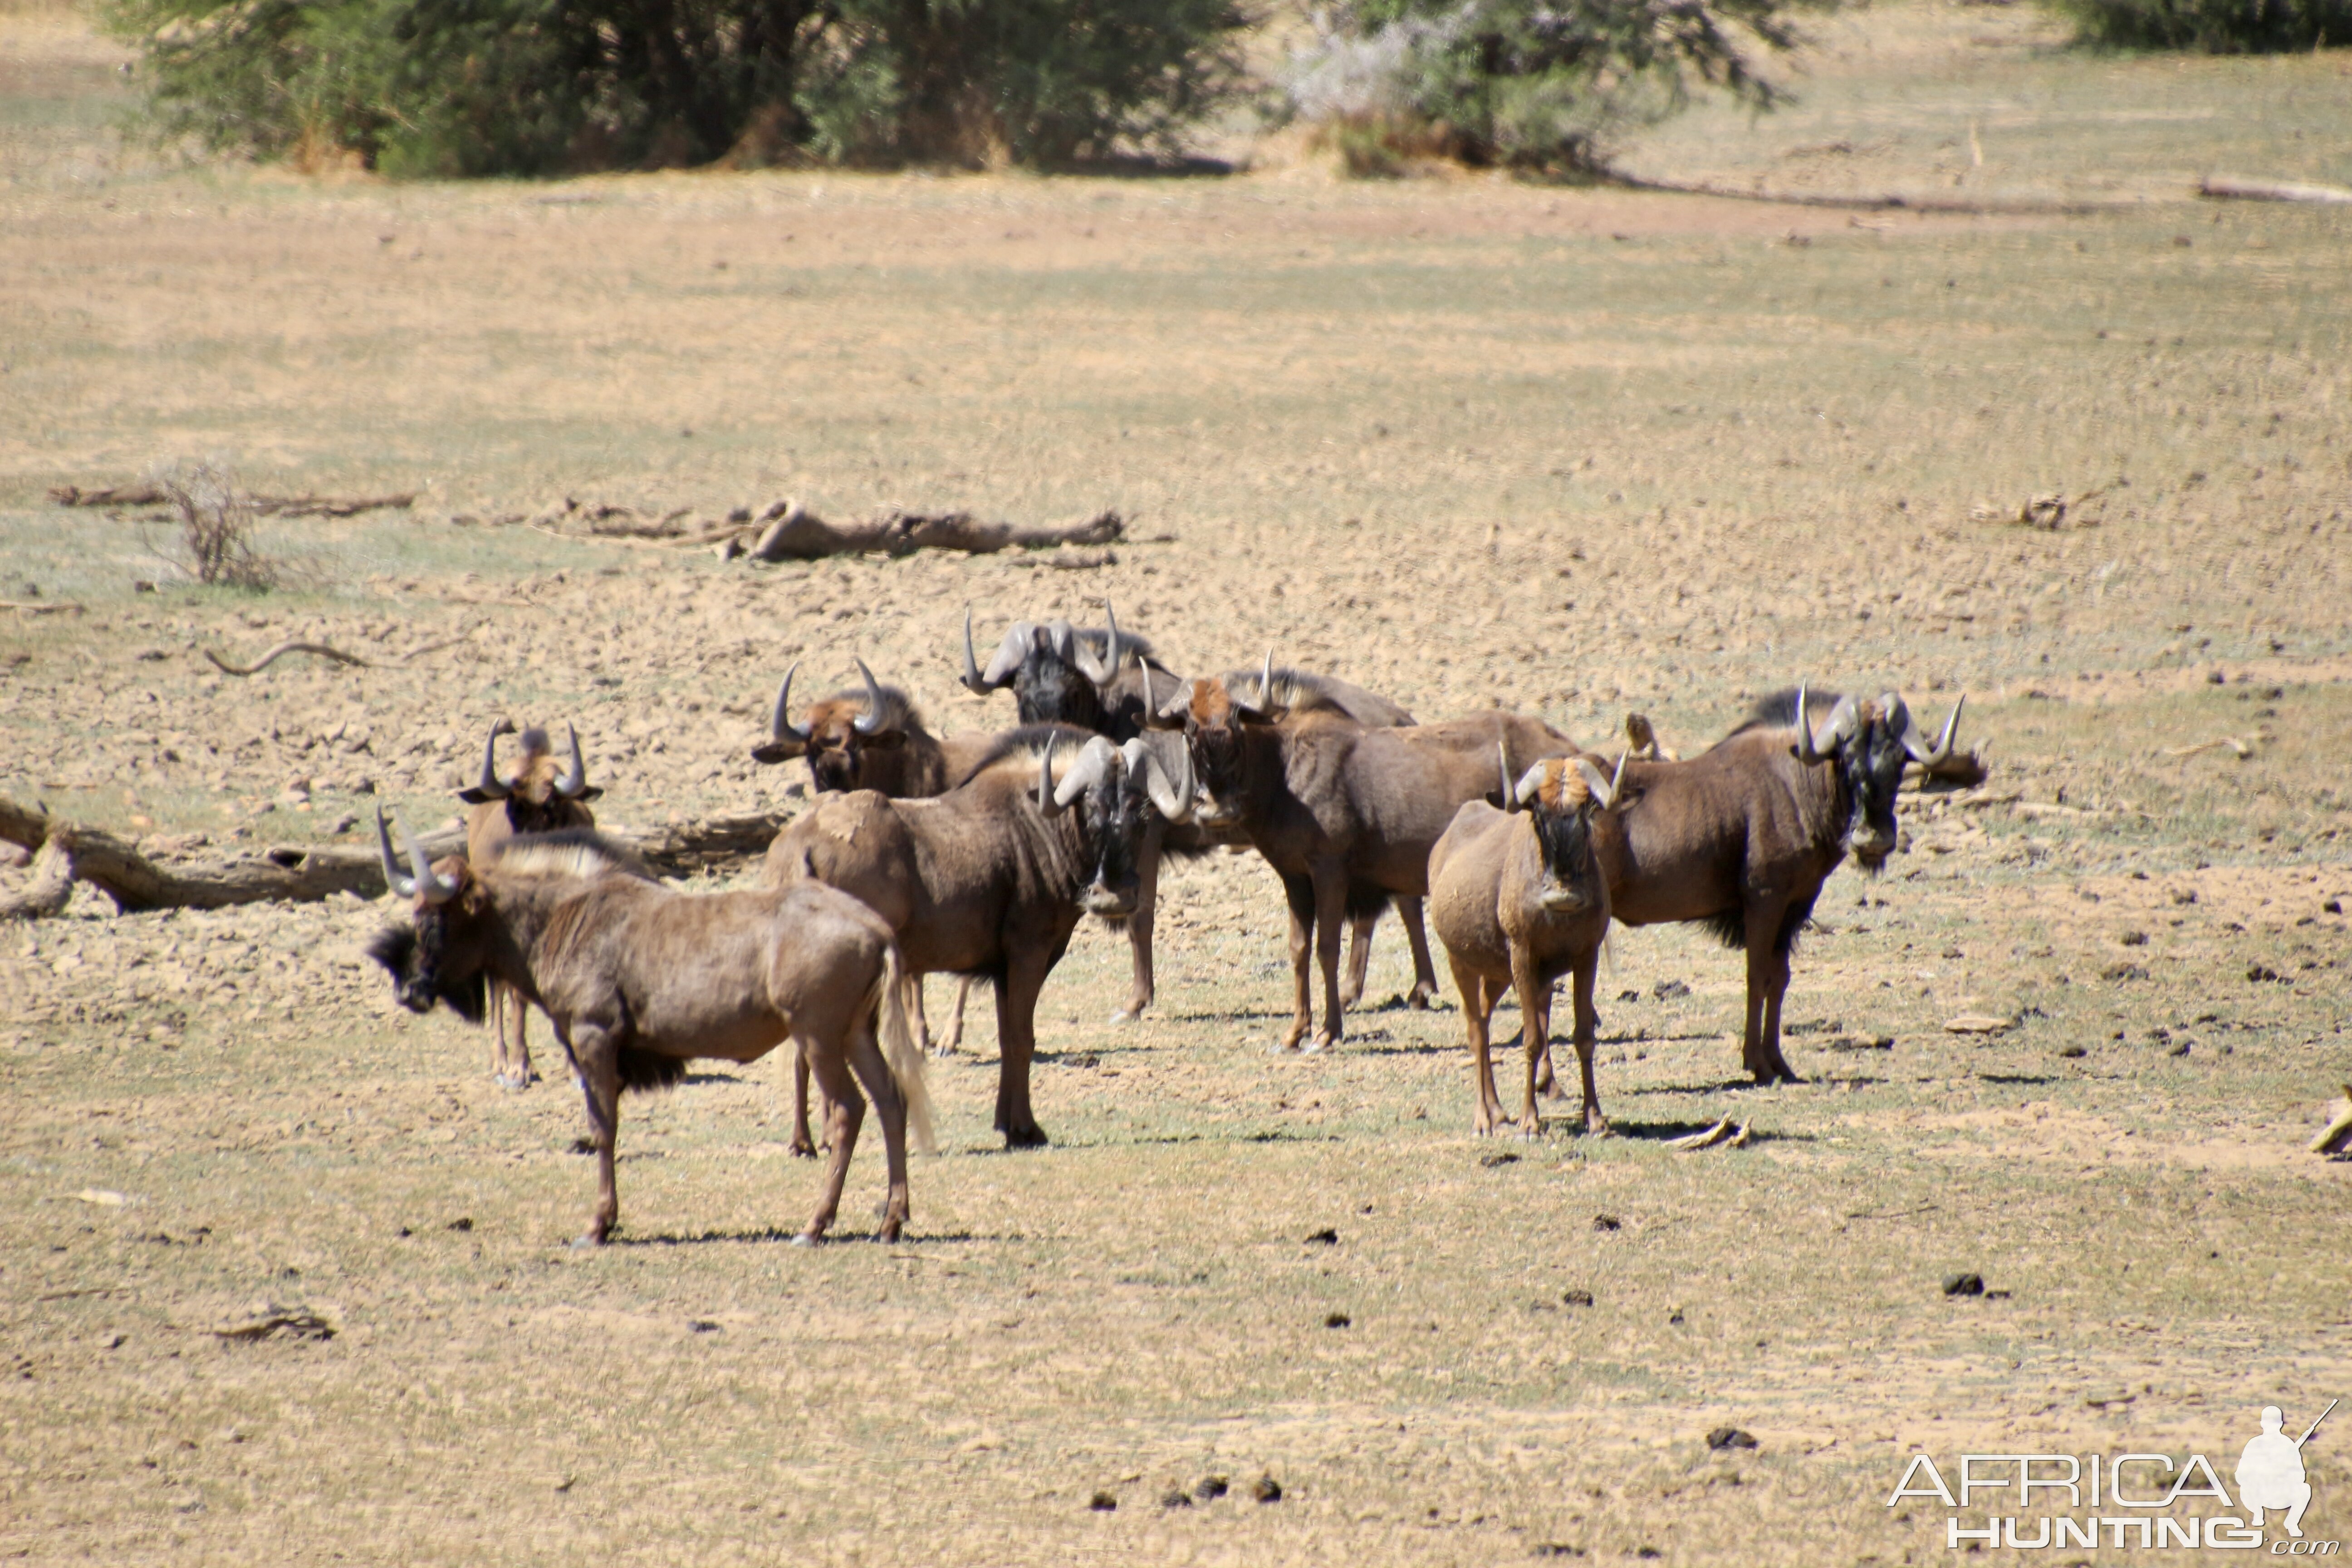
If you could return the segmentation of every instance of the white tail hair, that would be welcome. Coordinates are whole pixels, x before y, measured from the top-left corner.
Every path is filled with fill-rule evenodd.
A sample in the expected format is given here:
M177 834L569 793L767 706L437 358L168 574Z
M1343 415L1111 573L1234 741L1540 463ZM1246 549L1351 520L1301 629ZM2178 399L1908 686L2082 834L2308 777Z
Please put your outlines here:
M879 1040L885 1058L905 1104L908 1131L915 1148L925 1153L936 1152L930 1106L925 1084L925 1062L908 1025L905 997L908 979L898 942L893 938L887 944L884 969L874 1001L879 1007Z

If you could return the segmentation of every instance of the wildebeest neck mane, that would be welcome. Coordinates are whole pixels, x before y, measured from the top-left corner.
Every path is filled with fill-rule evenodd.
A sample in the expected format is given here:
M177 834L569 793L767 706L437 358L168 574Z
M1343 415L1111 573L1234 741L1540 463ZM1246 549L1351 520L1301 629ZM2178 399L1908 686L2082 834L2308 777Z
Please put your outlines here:
M488 864L509 873L572 876L585 878L616 872L651 880L650 872L629 848L592 828L568 828L542 834L519 835L504 842Z
M1018 726L997 736L996 742L966 775L966 782L1009 761L1021 761L1034 769L1051 745L1055 758L1065 763L1075 760L1081 749L1096 737L1094 732L1073 725L1048 723Z

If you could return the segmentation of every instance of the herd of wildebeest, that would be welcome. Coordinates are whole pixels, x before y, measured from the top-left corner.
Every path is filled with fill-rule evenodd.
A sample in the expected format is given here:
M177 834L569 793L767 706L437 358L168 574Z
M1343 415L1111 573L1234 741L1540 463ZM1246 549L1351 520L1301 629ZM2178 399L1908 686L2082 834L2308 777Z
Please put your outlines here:
M1875 873L1896 846L1895 803L1907 763L1933 769L1951 758L1959 703L1931 742L1898 695L1774 694L1725 740L1685 761L1662 750L1638 714L1615 753L1589 752L1543 721L1496 710L1430 724L1346 679L1275 666L1181 678L1107 608L1104 628L1015 622L982 668L966 610L961 681L980 696L1012 689L1020 725L1000 732L932 736L907 696L856 661L863 683L809 704L795 723L787 671L757 762L806 760L815 801L772 841L758 889L688 895L656 882L624 847L596 834L576 731L562 764L543 730L523 731L520 765L500 777L494 724L469 804L467 854L431 864L404 826L405 868L378 813L386 880L414 911L371 945L407 1008L492 1019L499 1080L530 1082L525 1007L544 1010L584 1092L600 1184L584 1244L604 1242L616 1220L614 1146L621 1092L677 1083L693 1058L752 1062L789 1038L797 1049L793 1152L814 1156L805 1091L814 1077L830 1160L820 1204L799 1240L816 1241L834 1220L868 1094L881 1117L889 1185L878 1237L895 1240L909 1214L907 1138L929 1144L925 1050L956 1048L964 1003L935 1048L922 1012L922 976L940 971L992 984L1001 1051L994 1123L1011 1147L1045 1144L1029 1094L1037 997L1084 916L1124 922L1133 948L1133 987L1115 1022L1151 1004L1153 913L1162 857L1253 847L1280 875L1289 908L1296 1004L1285 1049L1332 1047L1363 990L1372 922L1393 901L1412 946L1415 1006L1437 992L1423 905L1446 952L1468 1028L1479 1134L1508 1122L1489 1066L1489 1021L1507 987L1517 990L1527 1062L1517 1129L1538 1132L1538 1093L1553 1091L1548 1034L1553 984L1570 976L1585 1131L1605 1131L1593 1074L1595 971L1608 926L1698 921L1748 956L1744 1068L1759 1083L1795 1079L1778 1041L1791 945L1845 852ZM1319 968L1323 1022L1315 1026L1310 976ZM1354 938L1343 983L1341 926Z

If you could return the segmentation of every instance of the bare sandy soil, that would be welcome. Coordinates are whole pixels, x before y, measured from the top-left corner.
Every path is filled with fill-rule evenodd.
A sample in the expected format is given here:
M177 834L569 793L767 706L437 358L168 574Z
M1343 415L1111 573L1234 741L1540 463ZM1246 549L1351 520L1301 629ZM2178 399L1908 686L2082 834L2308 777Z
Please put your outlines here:
M571 1085L496 1090L481 1032L400 1013L359 947L394 911L358 902L121 916L86 889L60 920L0 930L0 1548L35 1562L936 1561L1897 1563L1945 1552L1943 1508L1885 1503L1911 1452L2204 1452L2226 1479L2264 1403L2300 1423L2352 1384L2343 1164L2302 1152L2351 1067L2345 903L2352 898L2352 281L2341 215L2195 205L2151 170L2345 132L2338 58L2182 68L2192 108L2273 70L2298 122L2123 117L2155 67L2062 55L2028 16L1902 5L1841 25L1803 108L1879 161L1838 189L1928 176L1949 150L1904 141L1926 97L1990 127L1996 100L2133 173L2134 210L1919 217L1453 178L1350 186L1302 162L1219 183L677 174L446 188L168 165L112 141L113 55L50 12L0 15L0 599L79 610L0 610L0 794L141 837L158 857L341 838L387 800L421 826L446 818L492 717L579 725L607 823L800 803L801 773L748 761L784 665L835 681L862 655L950 730L1009 721L952 681L958 625L1117 609L1186 672L1278 658L1354 678L1433 718L1501 703L1601 741L1635 707L1687 752L1790 681L1899 688L1933 718L1963 691L1988 789L1906 805L1906 850L1880 880L1839 873L1799 954L1787 1088L1738 1086L1739 962L1679 929L1620 933L1602 1005L1608 1139L1474 1140L1459 1010L1368 1009L1328 1057L1271 1054L1289 998L1279 889L1254 858L1213 856L1164 882L1159 1005L1118 1027L1125 942L1088 927L1045 991L1036 1093L1048 1151L995 1152L992 1020L931 1071L944 1153L917 1163L908 1242L791 1249L815 1174L783 1153L790 1083L773 1059L624 1106L618 1245L567 1251L593 1185ZM895 505L1055 522L1115 506L1132 521L1115 565L1066 573L1038 555L761 566L502 523L572 496L710 519L793 493L830 516ZM215 453L267 492L421 490L415 510L263 526L289 586L257 596L186 584L166 521L47 506L43 492ZM1642 171L1719 180L1864 157L1704 139L1689 121L1635 152ZM204 660L314 636L378 662L225 678ZM2315 1540L2352 1528L2352 1474L2332 1426L2310 1447ZM1968 190L2042 201L2062 148L2028 169L1970 161ZM274 1309L314 1315L332 1336L223 1337ZM1749 1147L1677 1154L1664 1142L1734 1114ZM843 1232L865 1230L879 1156L860 1151ZM1405 989L1402 942L1383 930L1370 995ZM2054 532L2000 521L2053 491L2070 503ZM1999 1296L1947 1299L1944 1279L1972 1270Z

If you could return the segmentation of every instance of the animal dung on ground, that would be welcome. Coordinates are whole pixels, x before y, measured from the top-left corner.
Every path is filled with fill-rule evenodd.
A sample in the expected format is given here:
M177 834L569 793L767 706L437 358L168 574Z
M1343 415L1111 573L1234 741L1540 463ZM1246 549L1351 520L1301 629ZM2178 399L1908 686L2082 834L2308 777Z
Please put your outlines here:
M1171 1486L1160 1496L1160 1506L1164 1509L1191 1508L1193 1504L1192 1497L1181 1488Z
M1503 1152L1481 1157L1479 1163L1486 1168L1495 1168L1517 1163L1520 1157L1517 1152Z
M260 1302L245 1317L212 1329L213 1334L225 1340L252 1342L280 1336L291 1339L325 1341L333 1338L337 1328L327 1319L305 1308L286 1308Z
M1726 1116L1708 1128L1697 1132L1668 1141L1666 1147L1680 1152L1692 1152L1715 1147L1746 1147L1749 1141L1749 1127L1745 1123L1735 1124L1730 1117Z
M1686 983L1678 979L1670 979L1656 983L1653 988L1653 995L1659 1000L1666 1000L1686 996L1691 994L1691 989Z
M1335 1311L1327 1315L1324 1325L1327 1329L1339 1330L1349 1328L1352 1321L1349 1313Z
M1619 994L1617 999L1620 1003L1634 1003L1642 1000L1642 993L1637 989L1628 988Z
M1947 1020L1943 1026L1948 1033L1962 1035L1993 1036L2004 1033L2014 1026L2015 1019L1990 1015L1964 1014Z
M1088 1504L1089 1510L1104 1512L1114 1511L1118 1509L1118 1501L1115 1496L1108 1490L1097 1490L1093 1493Z
M2124 963L2110 966L2102 972L2105 979L2116 982L2147 980L2151 976L2145 966L2132 963ZM2250 971L2249 978L2256 978Z
M446 1228L453 1232L471 1232L474 1222L470 1216L461 1216L448 1222Z
M2087 1056L2086 1048L2079 1045L2073 1045L2063 1048L2056 1053L2059 1058L2065 1059L2082 1059Z
M1229 1489L1229 1478L1222 1474L1213 1474L1202 1477L1193 1487L1193 1495L1198 1500L1205 1502L1214 1500L1226 1495Z
M1616 1232L1622 1229L1622 1222L1617 1216L1602 1214L1594 1215L1592 1222L1592 1229L1597 1232Z
M1251 1492L1254 1500L1262 1504L1268 1504L1281 1500L1284 1495L1283 1487L1269 1474L1260 1476L1253 1485Z
M1575 1307L1591 1307L1594 1305L1594 1295L1589 1290L1579 1289L1571 1289L1564 1292L1562 1296L1563 1304Z
M2246 973L2248 982L2260 983L2274 982L2283 983L2291 983L2278 972L2263 964L2258 963L2250 966Z
M1823 1047L1832 1051L1854 1052L1872 1050L1890 1050L1895 1043L1895 1037L1889 1035L1843 1034L1832 1037L1822 1042Z
M2330 1124L2309 1146L2311 1152L2328 1155L2342 1155L2352 1152L2352 1083L2344 1088L2343 1098L2332 1107L2334 1118Z
M1948 1297L1981 1297L1986 1293L1984 1282L1980 1274L1970 1272L1948 1274L1943 1281L1942 1291Z
M1715 1452L1725 1452L1738 1449L1754 1449L1758 1447L1758 1440L1749 1433L1735 1426L1724 1426L1711 1430L1706 1436L1707 1447Z
M1303 1238L1303 1245L1337 1245L1339 1237L1336 1228L1327 1227L1311 1234Z

